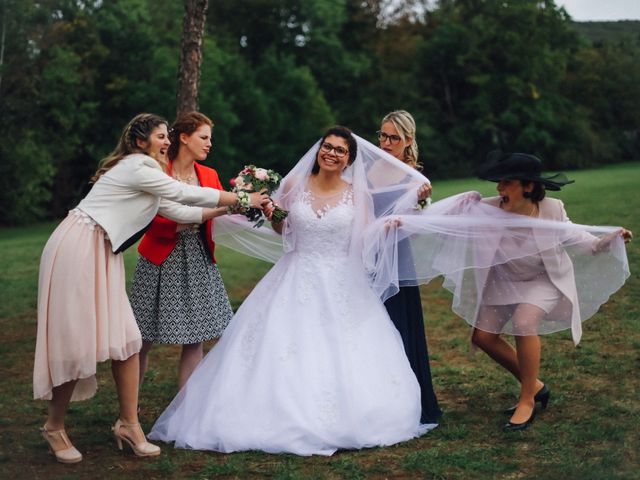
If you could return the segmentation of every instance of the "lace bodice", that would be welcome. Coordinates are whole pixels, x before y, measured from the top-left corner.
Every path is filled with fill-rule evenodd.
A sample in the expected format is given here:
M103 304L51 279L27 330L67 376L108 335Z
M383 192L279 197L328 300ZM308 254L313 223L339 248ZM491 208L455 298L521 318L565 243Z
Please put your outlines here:
M316 255L324 257L347 256L351 237L352 225L354 217L353 198L353 191L350 186L338 194L324 197L316 195L307 189L292 206L289 216L290 227L295 230L296 244L295 250L299 253Z

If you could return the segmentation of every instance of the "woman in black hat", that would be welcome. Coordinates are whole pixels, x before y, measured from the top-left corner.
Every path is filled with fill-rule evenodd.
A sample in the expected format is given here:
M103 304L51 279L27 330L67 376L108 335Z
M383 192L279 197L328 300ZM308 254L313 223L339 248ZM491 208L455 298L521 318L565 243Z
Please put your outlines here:
M538 334L542 323L559 311L570 317L576 317L576 287L571 260L565 251L557 248L541 249L538 254L517 258L517 251L526 251L525 242L544 243L542 236L536 229L528 229L519 241L511 237L499 245L500 254L507 258L515 259L492 267L483 283L482 299L471 341L517 378L521 385L518 405L506 411L512 415L504 430L513 431L526 429L534 419L536 412L536 403L540 403L542 409L546 408L551 391L539 378L541 346ZM499 195L483 201L512 214L534 217L545 220L569 222L562 201L544 196L547 190L557 190L573 181L562 174L543 175L541 159L529 154L492 152L487 162L481 169L478 176L482 179L498 182L497 189ZM583 233L591 238L583 239L586 244L590 243L594 253L606 249L613 236L603 239ZM506 331L515 335L515 349L499 335ZM621 235L627 243L632 239L632 232L622 228L614 235ZM571 323L575 340L580 334L580 321Z

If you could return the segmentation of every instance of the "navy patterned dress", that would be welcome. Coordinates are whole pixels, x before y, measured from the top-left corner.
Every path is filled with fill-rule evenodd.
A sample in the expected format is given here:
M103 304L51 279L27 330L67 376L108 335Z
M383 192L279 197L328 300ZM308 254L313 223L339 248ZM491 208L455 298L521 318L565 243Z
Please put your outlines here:
M178 233L178 241L176 246L164 262L158 266L140 255L136 266L130 298L134 314L142 335L143 340L155 343L178 344L193 344L220 337L233 315L226 290L217 267L213 262L197 230L189 228Z

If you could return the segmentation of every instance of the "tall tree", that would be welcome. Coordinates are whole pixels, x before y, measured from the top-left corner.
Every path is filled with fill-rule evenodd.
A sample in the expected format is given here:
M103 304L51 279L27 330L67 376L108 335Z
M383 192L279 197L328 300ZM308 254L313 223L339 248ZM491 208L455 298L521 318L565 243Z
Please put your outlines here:
M0 86L1 88L2 74L2 70L4 62L4 56L6 32L6 14L5 10L6 8L6 4L4 0L2 3L2 8L0 11L2 16L1 25L0 30L1 28L0 39Z
M177 114L198 110L198 89L202 59L202 45L208 0L185 0L185 12L183 24L183 31L180 62L178 78L177 107Z

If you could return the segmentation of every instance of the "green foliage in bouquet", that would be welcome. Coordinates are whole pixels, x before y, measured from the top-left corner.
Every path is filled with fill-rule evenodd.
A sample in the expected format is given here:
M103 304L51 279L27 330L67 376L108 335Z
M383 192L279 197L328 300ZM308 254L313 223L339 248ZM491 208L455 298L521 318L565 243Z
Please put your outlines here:
M277 189L282 179L281 175L273 170L269 169L259 168L254 165L248 165L234 178L230 180L233 193L244 192L251 193L265 190L270 195ZM258 228L264 224L266 218L262 210L257 208L244 208L239 206L229 207L230 213L236 213L245 215L250 221L255 222L254 228ZM287 211L275 205L271 220L271 222L278 223L282 221L289 215Z

